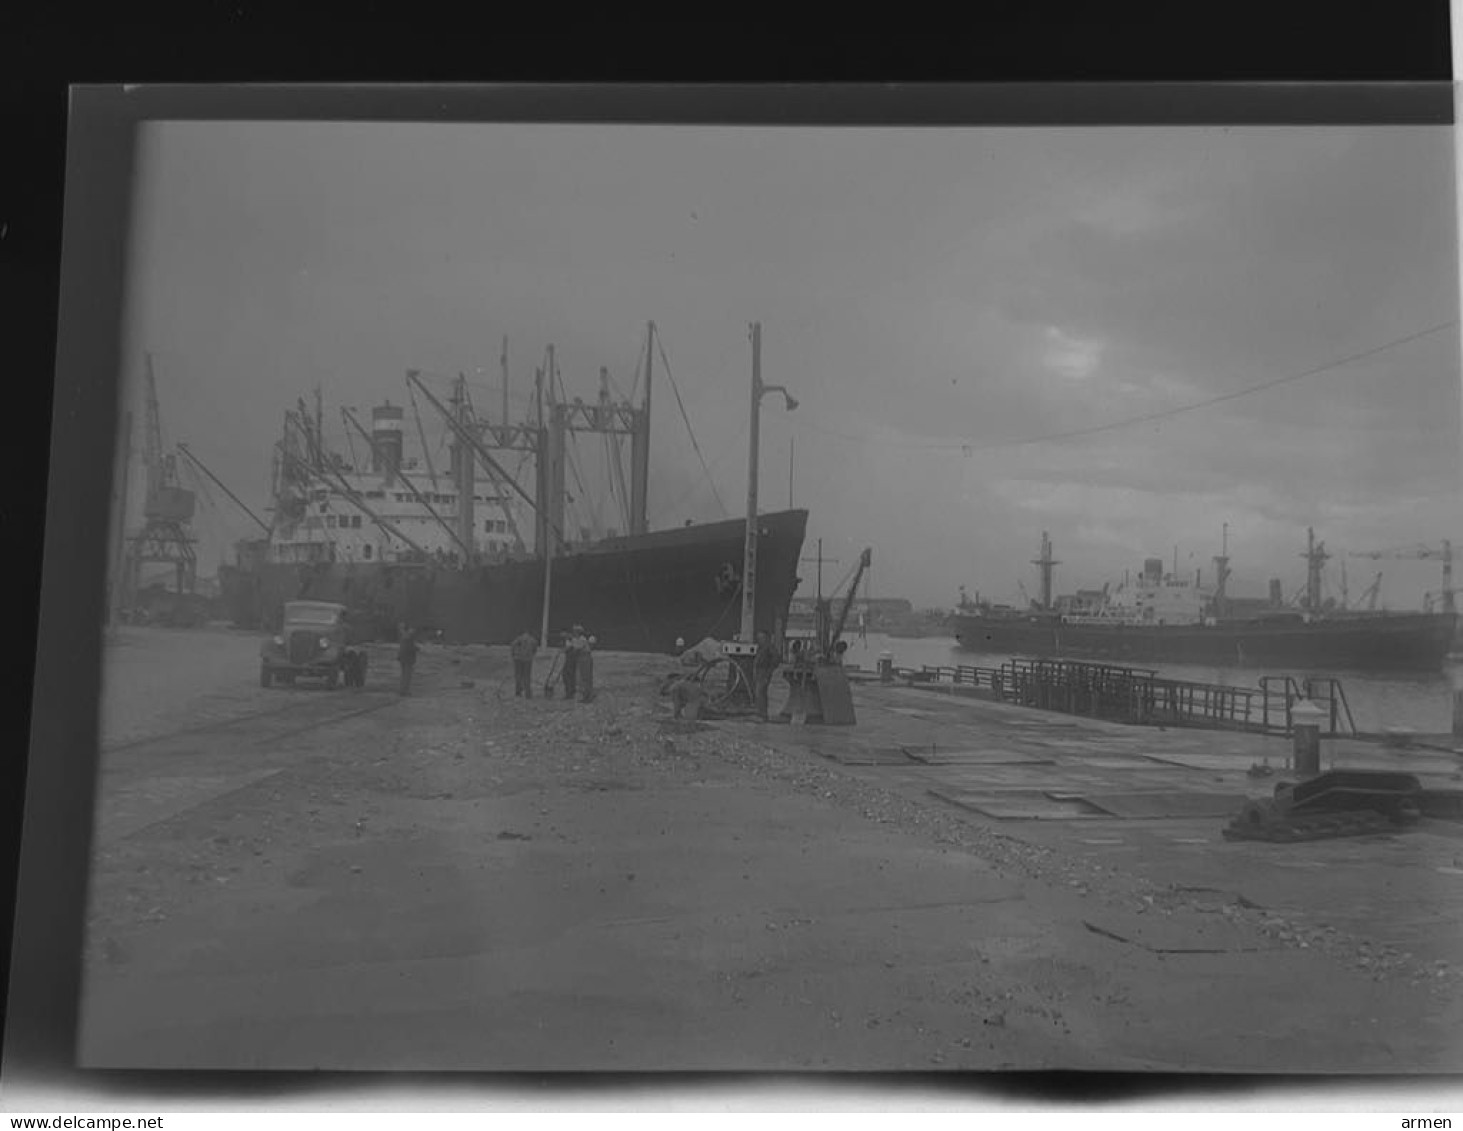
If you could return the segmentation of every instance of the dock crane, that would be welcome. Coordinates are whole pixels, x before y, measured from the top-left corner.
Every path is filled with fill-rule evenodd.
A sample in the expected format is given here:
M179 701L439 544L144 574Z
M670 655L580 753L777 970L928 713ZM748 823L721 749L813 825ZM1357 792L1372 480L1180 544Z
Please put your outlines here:
M1451 540L1443 540L1440 546L1421 545L1389 550L1350 553L1350 557L1378 560L1388 559L1399 560L1438 560L1442 562L1443 581L1441 595L1443 611L1448 614L1456 612L1452 576L1453 554Z
M842 664L841 636L853 606L859 585L871 564L871 549L866 548L861 554L836 618L831 618L831 599L820 599L819 634L813 648L792 656L790 665L783 673L789 684L789 698L779 717L795 724L854 725L856 720L848 678Z
M1368 611L1375 611L1379 592L1379 588L1383 575L1380 571L1373 581L1362 594L1358 604L1364 602Z
M175 592L179 602L194 591L196 576L196 555L190 525L194 516L195 496L179 484L176 457L164 449L158 399L151 355L145 356L145 414L143 463L146 474L146 489L141 530L127 538L124 552L123 583L124 603L129 604L137 598L141 566L146 563L172 564L175 574Z
M819 620L820 626L826 626L826 634L820 634L819 645L820 654L825 662L836 662L837 648L855 600L859 584L871 564L871 549L866 548L862 553L836 619L829 625L830 617L820 615ZM831 606L831 602L825 599L823 603Z

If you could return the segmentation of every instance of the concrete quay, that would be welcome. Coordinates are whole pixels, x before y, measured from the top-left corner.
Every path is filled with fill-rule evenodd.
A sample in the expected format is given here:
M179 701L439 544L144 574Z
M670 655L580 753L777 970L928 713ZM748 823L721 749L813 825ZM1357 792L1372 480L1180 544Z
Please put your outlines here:
M364 690L257 687L254 639L240 633L135 631L110 650L79 1060L84 1067L586 1070L1108 1069L1243 1072L1452 1072L1463 1062L1459 916L1463 845L1444 821L1388 836L1281 846L1225 843L1212 800L1191 816L1073 816L1047 793L1101 795L1112 808L1143 793L1241 795L1271 788L1243 775L1267 750L1278 766L1285 744L1241 735L1144 731L900 688L856 686L857 727L820 729L743 722L676 724L654 691L670 660L602 654L596 703L514 699L506 649L424 648L414 695L395 697L389 650L378 649Z

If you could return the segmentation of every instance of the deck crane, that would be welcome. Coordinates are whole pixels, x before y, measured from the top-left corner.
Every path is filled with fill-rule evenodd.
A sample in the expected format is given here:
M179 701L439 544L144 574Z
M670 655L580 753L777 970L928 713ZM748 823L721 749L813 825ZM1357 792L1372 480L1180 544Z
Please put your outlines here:
M1368 611L1375 611L1379 592L1379 588L1383 575L1380 571L1373 581L1362 594L1358 604L1365 602Z
M1440 546L1420 545L1397 549L1367 552L1354 552L1348 556L1376 560L1390 559L1397 560L1438 560L1442 562L1443 583L1441 593L1443 611L1448 614L1456 612L1452 576L1453 554L1451 540L1443 540Z

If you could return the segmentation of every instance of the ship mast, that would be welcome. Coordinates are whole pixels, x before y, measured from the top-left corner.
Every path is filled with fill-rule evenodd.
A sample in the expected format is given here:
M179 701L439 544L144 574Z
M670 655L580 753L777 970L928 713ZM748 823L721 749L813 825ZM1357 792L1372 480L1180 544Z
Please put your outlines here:
M1321 603L1321 576L1323 564L1331 557L1326 553L1324 542L1316 543L1313 528L1308 528L1308 548L1303 556L1307 562L1306 609L1313 613L1319 612Z
M1032 560L1032 564L1038 565L1041 572L1041 588L1040 607L1044 610L1049 610L1052 606L1052 596L1054 569L1060 562L1052 558L1052 545L1047 531L1042 532L1041 557Z
M1222 553L1212 559L1216 569L1215 591L1213 600L1215 617L1224 618L1227 614L1227 582L1230 576L1230 560L1227 550L1228 523L1224 523L1222 530Z

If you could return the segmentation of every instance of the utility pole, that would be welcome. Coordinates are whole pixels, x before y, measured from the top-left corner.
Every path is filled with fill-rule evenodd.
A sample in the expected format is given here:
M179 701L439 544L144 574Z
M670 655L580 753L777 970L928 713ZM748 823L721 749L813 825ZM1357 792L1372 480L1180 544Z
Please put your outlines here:
M645 389L642 407L637 416L631 439L630 532L631 536L648 534L648 487L651 395L655 341L655 323L651 320L647 325L647 339L644 374Z
M750 329L753 353L747 500L742 588L743 596L740 638L743 643L751 643L755 636L759 455L759 421L762 392L761 367L761 323L753 323Z
M458 456L456 483L458 506L457 510L458 528L457 539L468 558L463 567L472 565L471 558L476 546L474 527L475 519L475 488L476 452L459 436L455 445ZM469 427L467 393L465 374L459 374L455 406L458 422L465 433Z
M789 475L788 486L789 510L793 509L794 458L795 437L790 437L789 442Z
M783 395L786 411L795 411L799 402L781 385L764 385L761 376L761 325L759 321L750 325L753 350L753 368L749 452L746 530L742 589L743 601L740 639L749 646L755 637L755 597L757 558L760 403L765 393L778 392Z
M547 541L548 486L547 451L547 437L544 425L543 370L539 367L535 370L534 391L537 437L535 466L536 480L535 530L536 534L535 549L538 554L546 553Z
M552 538L545 540L544 567L544 581L541 619L540 646L547 649L549 645L549 629L553 552Z

